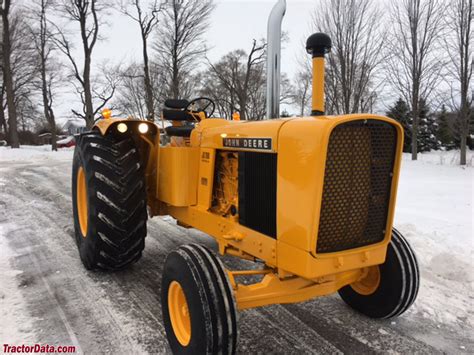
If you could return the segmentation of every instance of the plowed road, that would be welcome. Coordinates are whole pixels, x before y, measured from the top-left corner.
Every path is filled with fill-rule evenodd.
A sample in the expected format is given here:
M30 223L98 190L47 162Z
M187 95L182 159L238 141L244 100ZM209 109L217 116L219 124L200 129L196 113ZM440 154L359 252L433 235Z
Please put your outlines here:
M0 250L3 254L2 283L0 290L0 326L0 346L5 343L17 345L25 344L76 345L79 352L90 354L106 353L121 354L144 353L169 353L161 319L160 288L162 267L167 253L184 243L199 242L215 250L214 240L199 232L180 228L171 218L156 218L149 220L145 251L142 259L127 271L113 273L91 272L85 270L79 259L73 235L70 188L70 155L65 158L39 162L34 160L5 162L0 165ZM239 352L244 353L354 353L363 354L393 352L406 354L417 353L474 353L469 326L463 327L461 323L438 323L422 312L411 310L399 319L388 321L374 321L355 313L335 295L299 304L273 306L241 312L239 322ZM428 291L418 298L417 303L423 303ZM12 271L5 270L5 256ZM450 304L439 304L439 309L448 308Z

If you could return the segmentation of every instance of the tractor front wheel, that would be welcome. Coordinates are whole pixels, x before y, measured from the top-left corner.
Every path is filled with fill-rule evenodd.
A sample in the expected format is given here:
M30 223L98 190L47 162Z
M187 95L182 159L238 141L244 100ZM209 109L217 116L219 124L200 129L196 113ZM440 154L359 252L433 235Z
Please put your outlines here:
M164 324L171 350L175 354L235 354L237 338L237 321L236 306L231 287L224 268L219 260L208 250L200 245L190 244L179 248L168 255L164 267L162 282L162 296L161 300Z
M416 257L412 249L406 240L399 231L393 228L391 241L388 246L386 260L382 265L373 266L368 268L366 276L360 280L339 290L340 297L350 306L361 313L373 318L389 318L398 316L405 312L414 302L418 293L419 285L419 270Z
M144 246L147 216L146 205L146 191L144 171L141 165L139 153L131 136L127 134L102 136L99 132L94 131L82 134L76 138L76 144L73 161L72 180L72 193L75 236L82 262L87 269L98 269L115 270L122 269L135 262L141 257Z

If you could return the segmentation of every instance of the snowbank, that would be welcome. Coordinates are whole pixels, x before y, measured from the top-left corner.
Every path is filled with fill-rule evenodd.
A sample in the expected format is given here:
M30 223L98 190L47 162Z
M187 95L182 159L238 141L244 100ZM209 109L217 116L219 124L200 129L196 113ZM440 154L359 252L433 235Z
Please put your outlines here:
M459 166L460 158L460 150L452 150L450 151L435 151L422 153L418 154L418 161L424 163L428 164L441 165L455 165ZM474 167L474 152L469 150L467 152L467 167ZM404 160L411 160L411 154L404 153Z
M51 151L51 145L35 146L25 146L20 147L19 149L12 149L9 147L0 147L0 162L19 162L41 160L71 160L73 154L74 148L62 148L55 152Z
M474 235L473 231L474 171L472 166L473 154L469 152L468 157L471 167L459 167L459 152L450 152L433 152L419 155L419 161L412 161L409 154L404 154L400 179L395 219L395 226L405 235L416 251L422 275L420 294L414 308L418 312L424 317L443 323L456 323L473 328L473 317L466 317L466 312L472 312L472 289L474 285Z

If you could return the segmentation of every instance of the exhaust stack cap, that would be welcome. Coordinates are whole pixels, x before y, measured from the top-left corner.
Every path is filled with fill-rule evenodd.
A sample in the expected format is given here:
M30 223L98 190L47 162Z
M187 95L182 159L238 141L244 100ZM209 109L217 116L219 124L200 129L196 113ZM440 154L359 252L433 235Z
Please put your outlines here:
M314 57L324 57L324 55L330 52L332 44L330 37L324 33L314 33L307 39L306 46L306 51Z

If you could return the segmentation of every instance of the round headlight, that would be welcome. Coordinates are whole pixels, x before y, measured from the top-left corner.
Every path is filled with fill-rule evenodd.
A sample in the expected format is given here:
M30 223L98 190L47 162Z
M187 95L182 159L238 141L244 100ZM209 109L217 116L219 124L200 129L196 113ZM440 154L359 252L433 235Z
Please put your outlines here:
M121 133L125 133L128 129L128 126L124 123L119 123L117 126L117 130Z
M148 132L149 128L148 124L144 123L140 123L138 127L138 129L140 133L144 134Z

